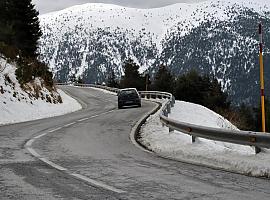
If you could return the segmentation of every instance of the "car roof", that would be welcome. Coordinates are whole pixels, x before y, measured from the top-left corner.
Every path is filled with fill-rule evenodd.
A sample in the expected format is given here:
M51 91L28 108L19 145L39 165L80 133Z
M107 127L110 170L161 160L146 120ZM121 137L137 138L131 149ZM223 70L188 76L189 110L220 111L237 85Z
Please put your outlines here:
M131 90L136 90L137 92L137 89L135 88L123 88L125 89L120 89L120 91Z

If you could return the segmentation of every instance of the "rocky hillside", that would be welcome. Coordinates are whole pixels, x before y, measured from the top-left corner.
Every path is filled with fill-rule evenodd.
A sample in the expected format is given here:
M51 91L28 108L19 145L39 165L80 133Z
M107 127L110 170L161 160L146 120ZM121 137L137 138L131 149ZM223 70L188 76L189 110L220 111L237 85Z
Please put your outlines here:
M258 22L262 21L264 28L265 58L266 94L270 96L270 75L268 52L270 47L269 38L270 10L262 0L255 1L247 0L223 0L221 1L209 1L193 4L187 4L181 3L161 8L147 9L126 8L120 6L104 4L87 4L73 7L57 12L41 15L40 18L43 35L40 41L40 59L50 64L56 79L62 81L69 81L72 76L82 76L84 81L88 83L102 82L106 80L109 71L113 70L119 78L122 74L122 63L128 58L134 59L141 67L141 72L149 68L153 75L160 63L166 63L175 75L181 74L193 68L197 69L201 72L217 77L223 85L224 90L228 90L230 97L234 103L238 104L242 102L257 105L259 100L258 36L257 31Z

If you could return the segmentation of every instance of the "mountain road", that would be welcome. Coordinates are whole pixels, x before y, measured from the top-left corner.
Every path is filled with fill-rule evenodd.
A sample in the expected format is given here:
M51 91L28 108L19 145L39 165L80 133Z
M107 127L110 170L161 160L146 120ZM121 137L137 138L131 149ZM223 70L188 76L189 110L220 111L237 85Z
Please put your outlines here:
M144 151L134 145L130 140L130 132L139 119L155 108L156 104L149 101L142 101L142 107L137 107L117 109L117 96L94 89L68 86L61 86L60 88L78 100L82 105L82 110L62 116L4 126L0 126L0 199L24 199L28 200L37 199L170 199L266 199L270 198L270 180L246 176L161 158L152 153ZM34 157L26 147L26 143L31 143L31 147L38 156ZM54 168L54 164L62 168L63 170Z

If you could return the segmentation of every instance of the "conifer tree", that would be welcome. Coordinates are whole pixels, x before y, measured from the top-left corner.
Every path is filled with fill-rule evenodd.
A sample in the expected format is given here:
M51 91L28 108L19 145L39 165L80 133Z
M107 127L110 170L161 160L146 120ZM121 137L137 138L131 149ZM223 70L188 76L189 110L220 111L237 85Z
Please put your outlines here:
M174 89L174 81L175 83L174 77L171 73L167 68L165 65L161 65L155 76L153 84L153 90L155 90L160 91L173 93Z
M118 88L119 86L118 81L117 83L116 77L114 72L115 71L111 69L109 73L108 79L107 82L107 86L115 88Z
M76 81L76 83L80 84L84 84L83 78L80 76L79 75Z
M178 77L176 86L175 97L178 99L199 104L200 104L209 108L213 110L218 111L221 109L229 109L230 105L230 103L227 98L228 97L227 93L222 91L221 85L218 81L218 80L214 78L212 79L207 76L200 76L196 71L192 70L186 74L179 77Z
M1 0L0 3L0 53L4 55L8 58L15 59L18 53L19 52L17 47L15 47L12 43L13 40L15 35L14 26L14 22L12 19L13 15L12 14L11 8L13 7L13 2L12 2L9 0Z
M196 71L192 70L190 72L179 77L178 76L176 87L175 95L176 99L177 99L190 102L199 104L203 104L203 102L202 100L204 95L201 86L202 83L201 78Z
M122 78L120 84L121 88L136 88L139 90L143 90L144 88L144 84L145 82L143 77L141 77L138 70L139 70L139 66L135 63L134 62L132 59L128 59L128 60L124 62L124 67L123 65L124 73L125 74Z
M15 47L20 50L22 56L27 57L32 57L32 58L37 56L37 51L36 53L39 38L42 34L39 25L38 13L35 9L33 3L32 5L31 0L0 0L0 27L1 25L0 34L0 41L6 45Z
M38 41L42 33L39 26L38 12L35 10L34 6L31 2L31 0L1 0L0 3L0 53L4 54L7 58L11 58L17 62L16 76L20 83L23 84L28 82L32 80L36 77L42 77L45 81L46 85L51 87L53 84L52 77L52 73L48 69L47 65L37 60L37 55Z
M7 0L1 0L0 3L0 28L1 26L0 31L0 42L5 42L5 44L8 39L8 34L10 35L12 35L8 33L12 31L7 29L10 29L8 25L9 12L8 11L8 4Z
M13 38L13 44L20 49L23 56L28 57L36 57L37 55L38 41L42 33L40 29L38 16L39 12L35 10L34 6L31 2L31 0L7 0L9 1L13 4L13 8L11 8L11 10L13 14L12 21L14 28L15 35Z
M237 112L239 115L239 119L240 117L241 124L237 125L237 126L240 130L255 131L256 131L256 122L255 118L254 109L251 108L253 107L250 107L242 103L238 109L237 108Z

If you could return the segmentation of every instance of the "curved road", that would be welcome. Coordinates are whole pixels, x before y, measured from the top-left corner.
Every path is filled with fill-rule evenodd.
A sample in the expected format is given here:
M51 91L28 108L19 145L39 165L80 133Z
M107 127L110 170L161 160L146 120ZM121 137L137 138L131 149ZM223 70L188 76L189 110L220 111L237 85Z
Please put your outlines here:
M142 116L154 108L155 104L145 101L142 108L116 109L117 103L116 96L104 93L97 90L87 88L63 87L61 88L78 99L84 107L82 110L64 116L0 127L0 199L106 199L246 199L270 199L270 183L269 179L254 178L199 166L192 165L161 158L143 151L132 144L129 139L130 130ZM40 155L57 164L68 169L69 173L63 172L59 171L31 156L24 148L25 143L30 139L44 133L48 134L36 140L32 146ZM73 173L82 175L95 182L102 183L106 187L98 187L94 184L77 179L68 174ZM109 189L109 187L119 189L122 193Z

